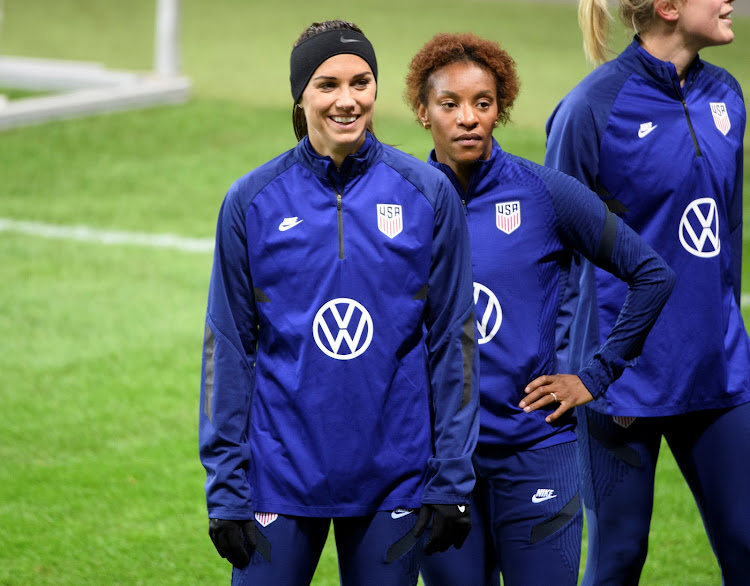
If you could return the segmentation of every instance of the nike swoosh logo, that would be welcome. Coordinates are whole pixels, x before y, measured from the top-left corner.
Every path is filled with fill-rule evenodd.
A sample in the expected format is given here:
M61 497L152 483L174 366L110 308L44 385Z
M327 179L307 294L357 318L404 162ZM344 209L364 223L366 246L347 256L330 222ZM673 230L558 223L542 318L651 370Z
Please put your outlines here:
M464 513L466 509L466 506L464 505L457 505L458 509L460 513Z
M408 515L412 512L408 510L396 510L391 513L392 520L393 519L398 519Z
M639 138L642 138L646 136L659 126L657 125L652 125L654 126L643 127L639 128L638 135Z
M290 218L285 218L279 226L279 231L284 231L288 230L301 223L304 220L301 220L296 217Z
M343 43L358 43L363 41L359 39L357 39L347 38L342 34L340 38L340 42Z
M541 497L537 497L535 494L532 498L532 502L534 503L538 503L555 498L559 495L553 495Z

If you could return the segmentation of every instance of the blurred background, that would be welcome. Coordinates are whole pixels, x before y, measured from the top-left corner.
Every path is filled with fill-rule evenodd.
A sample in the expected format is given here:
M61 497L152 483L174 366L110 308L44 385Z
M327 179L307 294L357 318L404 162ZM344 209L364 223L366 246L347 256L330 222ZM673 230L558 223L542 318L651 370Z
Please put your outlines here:
M182 0L179 4L181 71L193 84L188 102L0 130L0 493L0 584L228 584L231 567L218 557L208 537L203 487L205 476L197 455L197 420L202 336L215 221L224 193L235 178L294 145L288 77L289 54L294 40L312 21L339 18L356 22L375 45L380 70L375 129L380 139L424 159L431 145L429 135L416 123L401 97L408 59L436 32L471 32L496 40L515 58L523 85L510 124L495 133L504 149L541 163L544 156L544 123L558 100L592 69L583 58L575 5L566 1L440 0L318 1ZM145 72L153 69L157 0L1 0L0 56L28 56L100 63L114 70ZM665 444L659 466L653 527L642 584L720 584L720 576L691 497ZM701 57L729 69L746 89L750 88L750 17L741 15L734 20L735 43L703 52ZM313 584L338 584L335 550L330 538ZM9 105L40 94L0 87ZM618 51L631 39L617 26L612 45ZM747 2L735 2L735 12L748 12ZM742 298L746 320L750 297ZM750 293L747 268L743 290Z

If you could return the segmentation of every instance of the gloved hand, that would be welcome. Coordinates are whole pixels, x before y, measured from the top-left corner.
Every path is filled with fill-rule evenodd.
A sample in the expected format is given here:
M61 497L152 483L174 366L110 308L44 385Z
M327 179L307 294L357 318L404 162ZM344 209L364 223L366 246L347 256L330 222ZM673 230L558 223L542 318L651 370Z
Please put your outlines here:
M423 504L420 510L417 522L413 530L414 536L419 537L426 527L431 517L433 517L432 530L425 548L425 553L429 555L437 551L444 552L453 544L459 550L466 539L471 528L470 505L461 505Z
M249 564L250 558L256 545L254 520L235 520L209 519L209 535L218 553L236 567L243 568Z

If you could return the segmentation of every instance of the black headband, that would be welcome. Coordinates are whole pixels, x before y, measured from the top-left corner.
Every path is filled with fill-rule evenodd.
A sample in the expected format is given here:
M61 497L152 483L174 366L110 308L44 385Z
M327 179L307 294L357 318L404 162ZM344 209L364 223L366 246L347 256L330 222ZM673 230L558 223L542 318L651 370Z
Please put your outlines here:
M290 72L291 92L296 105L314 72L324 61L333 56L341 54L351 54L359 56L366 61L371 68L376 81L378 73L375 53L371 44L364 35L347 29L337 29L323 32L315 35L303 41L292 50L290 62Z

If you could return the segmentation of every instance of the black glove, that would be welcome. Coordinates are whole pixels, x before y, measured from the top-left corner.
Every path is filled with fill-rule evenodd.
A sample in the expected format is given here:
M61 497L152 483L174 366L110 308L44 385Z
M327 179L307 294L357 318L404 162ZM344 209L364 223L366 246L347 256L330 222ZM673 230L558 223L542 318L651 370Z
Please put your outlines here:
M236 567L243 568L249 564L250 558L256 545L254 520L235 520L209 519L209 535L218 553Z
M414 537L419 537L426 527L431 517L433 517L432 530L425 548L425 553L429 555L437 551L444 552L452 545L457 549L461 548L466 539L471 528L470 505L461 505L423 504L420 510L417 522L413 530Z

